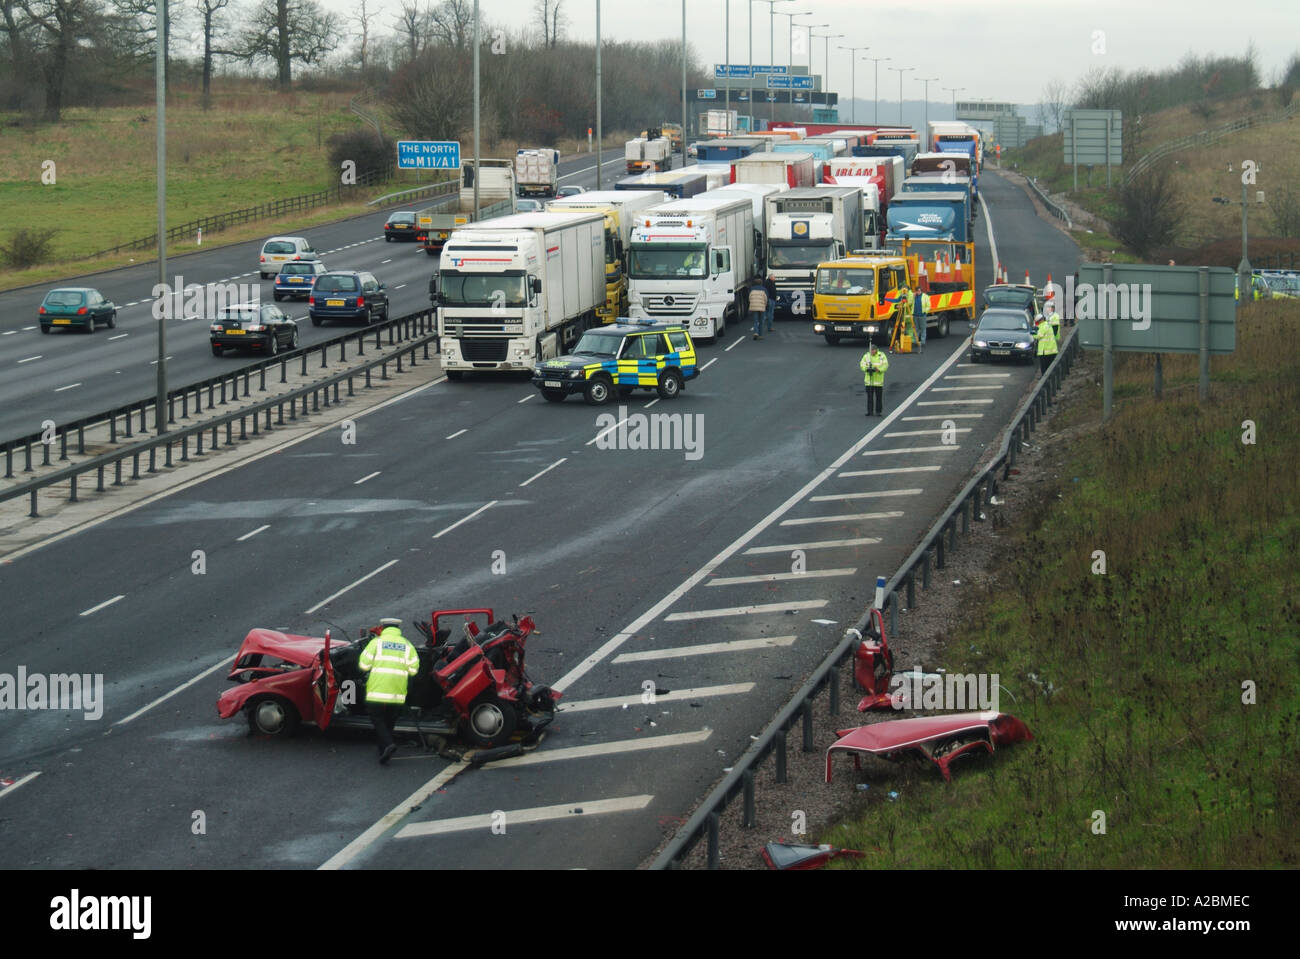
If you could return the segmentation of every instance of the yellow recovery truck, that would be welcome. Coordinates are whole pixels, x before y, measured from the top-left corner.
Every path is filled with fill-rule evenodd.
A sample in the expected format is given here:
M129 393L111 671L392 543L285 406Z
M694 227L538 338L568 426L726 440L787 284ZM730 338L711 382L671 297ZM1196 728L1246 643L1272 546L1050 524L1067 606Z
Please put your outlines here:
M900 248L854 251L847 257L818 264L813 297L813 331L832 345L843 339L868 339L886 343L891 352L910 352L918 345L916 323L927 322L927 336L945 337L952 322L965 318L972 323L976 317L974 243L945 240L904 239Z

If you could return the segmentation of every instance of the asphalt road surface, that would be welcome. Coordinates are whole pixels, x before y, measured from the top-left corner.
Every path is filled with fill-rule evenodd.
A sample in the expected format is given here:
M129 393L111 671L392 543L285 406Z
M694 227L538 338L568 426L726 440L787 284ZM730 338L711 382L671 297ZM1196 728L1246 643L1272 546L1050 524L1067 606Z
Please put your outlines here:
M876 574L891 574L1004 428L1035 367L967 363L963 329L890 362L883 419L866 418L857 344L832 347L792 319L759 342L734 327L700 354L704 372L676 402L641 393L597 411L575 399L546 404L526 382L500 376L440 382L360 418L354 447L331 430L0 566L0 595L5 596L0 672L104 674L102 717L38 710L0 712L0 777L15 783L0 795L0 866L108 868L633 867L681 821L871 601ZM289 740L249 737L244 720L219 721L214 710L228 664L248 628L262 626L319 634L326 618L350 631L389 615L425 619L433 608L465 605L533 615L541 630L527 649L532 677L564 690L563 709L539 749L522 758L470 771L405 745L388 767L377 766L370 735L308 728ZM989 212L977 221L979 285L991 281L990 218L1000 260L1017 281L1027 268L1036 283L1077 269L1078 250L990 169L981 181ZM681 415L699 446L660 451L603 448L597 416ZM380 217L336 228L375 233ZM411 253L409 284L429 268ZM941 442L945 419L958 430L954 445ZM194 573L195 550L203 550L204 573Z

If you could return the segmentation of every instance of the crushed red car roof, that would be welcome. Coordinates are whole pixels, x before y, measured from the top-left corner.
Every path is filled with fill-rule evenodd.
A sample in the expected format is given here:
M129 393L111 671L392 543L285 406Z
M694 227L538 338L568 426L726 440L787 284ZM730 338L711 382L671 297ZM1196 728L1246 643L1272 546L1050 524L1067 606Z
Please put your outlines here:
M863 753L891 758L910 751L935 763L947 781L951 779L949 764L958 756L980 750L992 753L997 746L1032 740L1032 733L1022 721L1011 715L993 712L970 712L964 713L910 718L882 722L837 732L839 738L826 752L826 782L832 779L832 754L837 751L855 753L855 759Z

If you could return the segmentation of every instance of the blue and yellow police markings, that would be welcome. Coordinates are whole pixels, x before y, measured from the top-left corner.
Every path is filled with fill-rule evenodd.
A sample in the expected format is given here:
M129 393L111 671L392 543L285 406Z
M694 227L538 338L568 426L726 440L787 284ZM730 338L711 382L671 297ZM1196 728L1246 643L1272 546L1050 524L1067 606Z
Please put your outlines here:
M615 385L636 386L656 386L659 382L660 375L666 368L677 368L687 380L697 375L694 353L684 356L677 351L655 357L632 359L608 360L583 367L585 379L590 379L598 373L608 374Z

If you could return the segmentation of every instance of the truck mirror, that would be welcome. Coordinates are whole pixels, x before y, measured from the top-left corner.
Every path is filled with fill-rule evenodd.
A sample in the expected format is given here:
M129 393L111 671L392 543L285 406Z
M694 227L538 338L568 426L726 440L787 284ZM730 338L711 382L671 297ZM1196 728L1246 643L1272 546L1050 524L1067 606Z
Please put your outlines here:
M540 279L534 276L530 278L530 289L535 294L539 294L542 290L542 285Z

